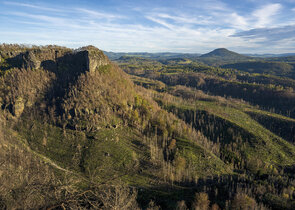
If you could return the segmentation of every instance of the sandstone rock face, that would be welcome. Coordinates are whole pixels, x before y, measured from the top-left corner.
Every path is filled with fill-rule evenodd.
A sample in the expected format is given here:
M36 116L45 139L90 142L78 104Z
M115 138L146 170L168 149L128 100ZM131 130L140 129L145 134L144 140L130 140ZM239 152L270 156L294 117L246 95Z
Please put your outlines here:
M68 49L67 50L63 49L57 49L35 50L31 50L26 52L22 54L22 67L26 69L34 69L43 68L47 70L56 72L57 71L66 71L64 70L82 73L87 71L92 72L97 71L98 67L109 64L110 62L107 57L103 53L103 52L96 48L92 46L88 46L80 49L76 52Z
M40 67L41 62L38 60L37 59L35 55L32 51L29 51L24 54L22 60L23 58L23 62L24 68L29 69L39 69Z
M90 49L92 50L87 50L88 54L88 71L93 72L95 71L101 66L109 64L109 60L107 58L103 53L104 52L97 50L99 49Z
M54 88L58 87L55 93L62 93L64 87L66 89L68 84L74 83L77 78L82 74L86 72L96 72L100 67L111 63L103 53L103 52L92 46L88 46L75 51L71 49L60 47L45 47L26 49L20 52L15 48L12 55L9 51L5 52L0 51L0 60L3 56L1 54L5 53L5 60L8 64L8 69L14 69L11 75L7 77L5 81L8 85L12 86L17 83L20 88L15 91L6 93L2 97L0 94L0 106L10 110L13 115L17 117L21 116L23 111L35 104L37 99L46 95L47 87Z

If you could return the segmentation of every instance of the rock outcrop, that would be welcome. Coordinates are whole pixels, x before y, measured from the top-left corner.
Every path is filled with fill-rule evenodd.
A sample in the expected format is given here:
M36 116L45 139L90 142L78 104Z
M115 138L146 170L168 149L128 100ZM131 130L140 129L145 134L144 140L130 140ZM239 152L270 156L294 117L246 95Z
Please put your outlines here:
M0 67L0 71L12 70L6 78L3 78L3 88L10 86L13 91L0 95L0 106L9 109L14 116L19 117L28 106L36 103L36 100L41 100L41 97L50 97L48 95L62 96L69 85L74 83L78 76L84 73L88 72L92 73L98 70L102 66L110 64L110 62L103 52L92 46L84 47L76 50L60 47L48 46L50 47L33 48L25 49L21 48L10 53L9 50L5 51L0 48L0 58L6 62L8 66L5 69ZM14 90L14 85L19 86ZM52 94L48 92L53 91ZM19 52L17 55L14 53Z
M55 72L68 70L73 72L84 72L88 71L93 72L101 66L109 64L110 62L107 57L103 53L102 51L95 47L89 46L74 50L67 48L51 46L46 47L36 48L26 48L14 49L13 53L8 50L4 51L0 46L0 61L2 61L4 57L10 68L35 69L43 68L43 69ZM16 55L15 52L20 52Z
M86 52L86 59L88 59L88 63L87 61L88 66L87 70L91 72L93 72L97 70L100 66L103 66L109 64L109 60L108 60L107 56L104 55L103 52L94 47L90 46L88 47L86 47L84 52Z

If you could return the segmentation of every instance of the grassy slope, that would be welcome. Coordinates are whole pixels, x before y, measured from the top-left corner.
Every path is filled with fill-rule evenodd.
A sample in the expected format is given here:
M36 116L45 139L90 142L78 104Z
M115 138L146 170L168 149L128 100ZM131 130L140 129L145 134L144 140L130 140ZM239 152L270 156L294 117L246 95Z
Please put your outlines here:
M260 124L244 112L251 110L258 112L265 113L265 112L259 111L253 108L248 108L248 106L241 106L240 108L221 105L217 102L197 101L196 100L195 104L172 104L182 110L204 110L208 112L208 114L216 116L224 120L229 122L238 127L243 129L244 132L249 134L255 138L251 138L251 144L247 143L244 149L244 154L247 159L259 159L263 161L266 165L279 165L281 166L294 164L295 146L291 144L286 141L265 128ZM267 113L271 115L278 117L287 118L278 115Z
M233 127L235 126L241 129L245 132L253 136L255 140L254 147L248 146L246 153L248 157L262 159L269 165L273 164L278 165L283 165L294 164L294 160L295 148L293 144L287 142L293 140L292 136L295 120L291 118L277 114L257 109L249 105L237 102L228 102L230 101L221 102L215 97L203 94L204 96L194 103L185 103L181 100L176 98L175 101L182 101L178 104L176 103L172 104L182 110L201 110L206 111L208 115L212 115L218 117L227 122L231 123ZM141 84L144 85L148 83L150 88L157 86L153 85L153 80L151 80L144 78L132 77L136 81L140 80ZM168 87L164 87L161 89L169 89ZM187 94L190 91L185 90ZM154 81L155 85L158 81ZM191 94L195 94L193 90ZM184 97L184 94L180 95ZM174 89L170 87L170 89Z

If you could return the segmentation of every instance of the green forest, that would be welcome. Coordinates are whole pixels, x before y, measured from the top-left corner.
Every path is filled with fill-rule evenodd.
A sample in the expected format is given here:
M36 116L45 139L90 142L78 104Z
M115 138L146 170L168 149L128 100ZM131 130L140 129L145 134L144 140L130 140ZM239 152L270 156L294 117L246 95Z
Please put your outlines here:
M291 56L261 58L242 55L222 48L203 55L195 54L160 53L116 53L104 52L92 46L83 47L75 50L54 45L44 46L26 46L10 44L1 44L0 52L0 209L145 209L149 210L170 209L186 210L251 209L295 209L295 58Z

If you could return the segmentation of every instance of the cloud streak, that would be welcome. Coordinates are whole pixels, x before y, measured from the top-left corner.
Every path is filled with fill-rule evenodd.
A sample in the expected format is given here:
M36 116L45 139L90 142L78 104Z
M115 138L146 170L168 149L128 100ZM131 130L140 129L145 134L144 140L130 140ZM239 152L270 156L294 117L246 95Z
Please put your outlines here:
M247 39L252 39L263 38L266 42L270 43L268 42L284 41L285 39L289 39L293 36L295 40L294 34L295 36L295 25L292 25L288 26L273 28L264 28L254 29L237 33L231 36L234 37L241 37Z
M9 1L4 1L3 4L8 5L19 7L24 7L34 9L49 11L54 12L63 12L63 10L61 9L54 8L48 7L37 5L24 3Z
M126 17L120 15L116 15L109 13L100 12L92 10L81 8L76 8L77 11L90 17L100 19L121 19Z
M263 7L254 11L253 14L253 15L257 21L257 23L253 26L256 27L263 27L267 26L273 22L273 17L279 13L279 12L282 8L281 4L275 3L277 4L270 4Z

